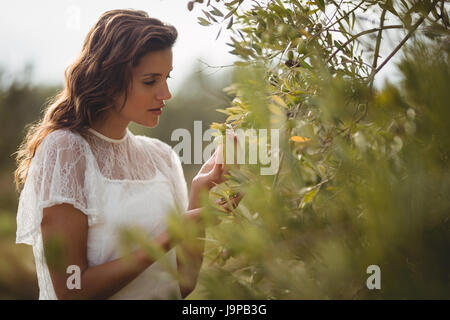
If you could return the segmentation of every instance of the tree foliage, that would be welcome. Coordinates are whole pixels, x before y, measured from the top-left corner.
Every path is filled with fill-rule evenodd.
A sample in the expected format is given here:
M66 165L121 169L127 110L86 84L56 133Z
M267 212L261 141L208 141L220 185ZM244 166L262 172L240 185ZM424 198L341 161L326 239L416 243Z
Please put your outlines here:
M214 189L216 195L226 197L237 190L246 195L240 205L228 215L221 213L207 201L208 214L220 214L223 223L208 230L206 256L198 296L217 299L249 298L268 299L381 299L450 298L450 243L449 214L450 174L448 163L450 112L448 108L450 75L448 2L444 1L322 1L279 0L267 1L197 1L189 1L188 9L201 8L200 25L220 27L219 32L230 32L230 52L238 57L233 84L224 89L233 99L229 107L221 111L229 116L226 121L212 126L224 133L227 129L248 128L272 128L280 130L280 167L274 176L259 175L261 164L240 166L231 170L231 181ZM391 63L396 54L403 57L397 65L402 80L375 87L374 82L380 71ZM381 290L369 290L366 285L369 265L379 265L381 272Z

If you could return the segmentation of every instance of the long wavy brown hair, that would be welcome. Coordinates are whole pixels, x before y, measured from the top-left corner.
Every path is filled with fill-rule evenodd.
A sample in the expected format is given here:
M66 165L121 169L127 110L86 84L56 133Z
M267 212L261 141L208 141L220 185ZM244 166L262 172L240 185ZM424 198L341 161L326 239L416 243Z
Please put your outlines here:
M132 68L138 66L141 57L150 52L172 48L177 38L177 30L172 26L164 23L157 19L149 17L146 12L138 10L111 10L102 14L98 21L88 33L85 39L80 56L65 70L65 86L59 93L50 100L41 119L27 126L27 132L16 154L17 167L15 174L16 189L20 192L25 182L30 164L38 147L46 136L57 129L66 128L84 135L89 127L95 122L102 119L110 108L114 107L114 101L122 92L125 97L121 110L124 106L127 98L127 93L131 84Z

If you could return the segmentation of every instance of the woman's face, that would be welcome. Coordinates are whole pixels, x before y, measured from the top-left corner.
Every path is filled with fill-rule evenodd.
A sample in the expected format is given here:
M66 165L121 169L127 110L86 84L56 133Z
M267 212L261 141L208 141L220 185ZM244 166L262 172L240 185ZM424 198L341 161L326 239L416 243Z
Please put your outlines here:
M149 127L155 127L158 123L160 114L165 111L160 108L164 107L164 100L171 99L171 94L168 87L167 80L172 69L172 49L151 52L143 56L140 61L139 65L132 69L131 87L129 90L126 103L122 110L118 112L121 118L126 121L132 121L138 124ZM123 99L123 95L119 98L118 109L122 105Z

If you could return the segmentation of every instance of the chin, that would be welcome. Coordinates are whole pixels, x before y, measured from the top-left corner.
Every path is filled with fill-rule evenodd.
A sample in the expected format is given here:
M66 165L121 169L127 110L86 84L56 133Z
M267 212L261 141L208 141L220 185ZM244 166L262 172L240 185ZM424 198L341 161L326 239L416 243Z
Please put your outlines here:
M146 122L139 121L135 122L138 124L149 128L153 128L157 126L159 122L159 120L154 120L152 121L144 121Z

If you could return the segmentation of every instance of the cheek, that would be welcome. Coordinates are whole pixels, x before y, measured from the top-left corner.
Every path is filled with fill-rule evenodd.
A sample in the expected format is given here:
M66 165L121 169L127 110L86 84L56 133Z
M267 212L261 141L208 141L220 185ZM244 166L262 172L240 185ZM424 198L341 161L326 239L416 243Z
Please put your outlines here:
M154 94L152 89L153 88L142 85L138 85L129 95L127 101L127 106L129 106L128 110L129 109L136 110L146 110L146 109L151 107Z

